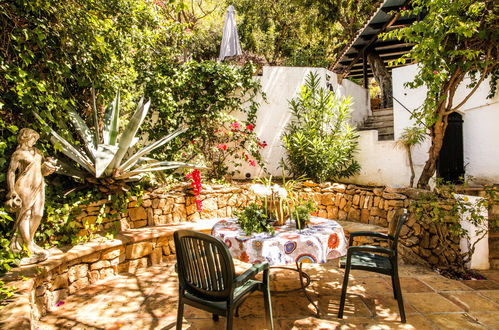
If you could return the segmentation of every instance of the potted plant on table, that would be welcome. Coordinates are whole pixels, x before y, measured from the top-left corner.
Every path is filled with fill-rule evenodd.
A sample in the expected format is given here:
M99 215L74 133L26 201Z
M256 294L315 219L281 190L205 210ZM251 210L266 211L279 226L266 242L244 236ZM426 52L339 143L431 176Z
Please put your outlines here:
M295 180L283 180L282 186L272 182L272 178L260 179L258 183L252 185L250 189L255 194L257 198L256 202L249 205L236 214L238 217L238 222L242 229L248 234L254 232L273 232L273 226L282 226L290 218L294 220L298 229L305 228L310 218L310 213L315 210L315 206L313 202L299 197L298 193L299 181Z

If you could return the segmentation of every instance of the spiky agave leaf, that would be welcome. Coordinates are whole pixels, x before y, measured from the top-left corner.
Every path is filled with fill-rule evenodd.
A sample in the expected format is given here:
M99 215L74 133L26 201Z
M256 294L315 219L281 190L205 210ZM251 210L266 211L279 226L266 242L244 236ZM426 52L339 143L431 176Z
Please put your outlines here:
M75 148L66 140L46 124L46 123L40 116L40 115L35 112L33 112L36 118L44 125L49 129L52 136L51 140L53 144L59 145L63 153L68 157L72 159L83 167L88 171L93 174L95 173L95 169L90 159L84 154L79 151Z
M119 167L123 158L126 154L129 149L132 142L139 128L146 116L150 106L150 100L143 105L143 98L142 98L136 111L131 118L124 131L120 136L120 140L118 146L118 150L105 173L109 175L112 175L112 170Z
M94 121L94 129L95 138L94 140L95 144L94 146L97 150L97 146L100 142L99 126L98 113L96 102L95 90L93 86L92 86L91 90L92 100L92 105Z
M95 137L94 135L85 122L73 109L69 109L69 116L72 122L75 129L80 137L84 143L84 146L87 152L87 155L93 160L95 160L95 155L96 151L95 147L98 143L95 143Z
M95 163L95 177L100 178L105 172L114 158L118 150L118 146L105 144L99 144L97 149Z
M119 128L120 99L120 94L119 89L114 99L108 106L106 110L104 119L103 136L104 144L111 145L116 145Z
M181 128L166 136L154 142L143 148L137 152L127 160L120 166L118 168L119 170L124 172L128 170L134 166L138 161L142 157L157 148L172 140L172 139L186 131L187 131L187 128Z

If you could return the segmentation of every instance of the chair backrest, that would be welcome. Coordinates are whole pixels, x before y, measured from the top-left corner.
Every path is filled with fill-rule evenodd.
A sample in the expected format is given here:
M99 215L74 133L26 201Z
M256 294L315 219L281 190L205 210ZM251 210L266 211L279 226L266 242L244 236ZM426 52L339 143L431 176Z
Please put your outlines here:
M389 234L392 238L392 242L391 247L392 250L397 251L397 247L398 241L400 234L400 232L408 217L407 209L402 209L398 211L392 221L389 225Z
M231 255L225 244L219 239L206 234L190 230L179 230L174 233L179 281L181 288L192 294L204 299L215 301L221 301L226 300L232 295L234 287L235 270Z

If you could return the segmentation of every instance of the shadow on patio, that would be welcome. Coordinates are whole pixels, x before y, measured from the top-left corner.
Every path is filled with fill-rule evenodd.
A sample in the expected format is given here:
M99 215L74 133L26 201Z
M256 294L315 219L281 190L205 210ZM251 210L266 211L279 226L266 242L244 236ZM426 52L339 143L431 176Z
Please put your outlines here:
M483 272L490 279L482 281L458 281L447 279L430 270L415 266L403 265L400 272L408 323L400 324L397 304L393 297L389 277L360 271L352 271L343 321L336 317L338 309L343 271L337 268L337 261L321 265L306 265L306 271L313 277L309 290L318 303L323 315L322 319L313 318L314 310L312 306L301 292L272 294L275 329L440 329L471 328L482 329L499 327L499 271ZM166 265L147 268L136 274L122 274L90 286L71 296L56 310L41 319L37 329L175 329L177 301L177 279L172 262ZM255 293L242 305L239 318L235 318L234 329L264 329L263 299L259 293ZM211 314L186 306L184 322L184 329L225 329L225 319L216 322L211 319ZM272 289L285 290L299 287L297 273L285 270L272 270Z

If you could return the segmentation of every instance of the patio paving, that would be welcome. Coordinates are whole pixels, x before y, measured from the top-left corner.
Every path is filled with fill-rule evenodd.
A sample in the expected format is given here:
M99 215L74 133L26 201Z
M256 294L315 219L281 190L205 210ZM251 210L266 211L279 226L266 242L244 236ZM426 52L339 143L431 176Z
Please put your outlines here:
M345 311L345 317L342 321L337 316L343 271L337 267L337 261L321 265L313 264L304 267L313 279L309 290L318 303L323 313L323 319L313 317L313 307L301 292L272 294L275 329L472 329L499 329L499 271L483 271L489 281L459 281L447 279L430 270L418 266L402 265L400 272L407 318L407 324L400 323L397 304L392 295L390 277L361 271L352 271ZM147 268L136 274L122 274L90 286L71 296L55 311L43 317L38 326L39 330L52 329L175 329L177 298L177 279L172 262L165 265ZM235 318L234 329L264 329L263 299L260 293L253 293L240 308L240 317ZM211 314L186 306L183 329L225 329L225 319L216 322L211 319ZM287 289L299 286L297 273L278 269L271 271L273 289Z

